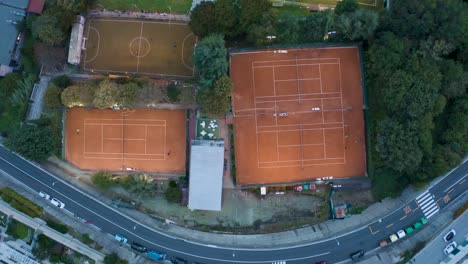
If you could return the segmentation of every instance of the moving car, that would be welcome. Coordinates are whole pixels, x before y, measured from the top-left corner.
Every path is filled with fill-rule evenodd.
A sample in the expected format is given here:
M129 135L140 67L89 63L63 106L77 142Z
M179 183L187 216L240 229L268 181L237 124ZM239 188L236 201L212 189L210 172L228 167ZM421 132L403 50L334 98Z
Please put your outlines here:
M455 230L453 229L449 231L443 238L445 242L447 242L451 241L456 234Z
M48 200L50 199L50 195L44 192L40 191L39 194L39 196Z
M55 206L56 206L60 208L64 208L65 206L65 204L57 199L56 198L52 198L50 202Z
M187 264L188 262L184 259L177 257L172 257L170 261L172 262L170 263L177 264Z
M147 251L147 248L140 244L136 242L133 242L131 246L131 248L137 251L144 253Z
M445 247L444 252L444 253L448 255L453 252L456 248L457 247L457 243L454 241L452 242Z
M114 239L121 243L127 243L128 239L124 236L120 234L116 234L114 238L116 238Z
M365 251L362 250L355 252L350 255L351 259L354 260L358 260L363 257L365 253L363 252Z

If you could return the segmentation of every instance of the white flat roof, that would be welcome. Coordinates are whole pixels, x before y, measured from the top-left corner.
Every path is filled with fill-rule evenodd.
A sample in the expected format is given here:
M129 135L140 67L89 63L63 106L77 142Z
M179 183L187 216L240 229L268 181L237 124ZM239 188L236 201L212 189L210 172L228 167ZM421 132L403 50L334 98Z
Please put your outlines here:
M220 211L221 209L222 197L222 184L224 160L224 140L192 140L191 148L190 163L189 188L189 195L188 208L192 210L201 210Z

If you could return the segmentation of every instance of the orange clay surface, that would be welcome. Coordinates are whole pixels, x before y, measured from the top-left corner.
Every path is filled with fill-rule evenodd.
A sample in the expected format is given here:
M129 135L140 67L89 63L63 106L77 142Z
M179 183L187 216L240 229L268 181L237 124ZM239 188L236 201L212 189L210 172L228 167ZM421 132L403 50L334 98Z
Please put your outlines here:
M231 77L234 83L233 110L234 115L237 179L238 185L277 183L312 180L321 177L347 178L366 176L365 136L360 64L358 47L324 47L322 48L308 48L273 50L265 50L231 53Z
M168 173L185 173L186 144L185 135L185 110L135 109L128 109L120 110L73 108L67 111L66 121L65 148L65 155L67 160L81 169L92 170L126 171L132 168L141 171Z

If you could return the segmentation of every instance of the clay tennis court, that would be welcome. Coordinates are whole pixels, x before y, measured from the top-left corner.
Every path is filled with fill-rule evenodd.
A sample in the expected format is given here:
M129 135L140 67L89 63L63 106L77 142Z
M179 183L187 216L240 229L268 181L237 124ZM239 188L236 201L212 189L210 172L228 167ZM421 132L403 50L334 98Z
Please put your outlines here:
M239 185L277 183L312 180L321 177L347 178L366 176L364 115L359 52L357 47L325 47L320 48L285 49L263 50L231 53L231 75L234 85L233 108L235 131L235 141L237 180Z
M187 23L176 21L149 21L106 19L92 19L87 22L83 41L84 53L83 68L89 71L106 73L143 74L182 77L194 77L194 68L192 62L193 47L197 41L196 36L191 32Z
M65 156L68 161L81 169L94 170L125 171L144 171L177 174L185 173L185 150L186 146L185 133L185 110L137 109L126 109L122 110L100 109L71 108L66 113L65 143Z

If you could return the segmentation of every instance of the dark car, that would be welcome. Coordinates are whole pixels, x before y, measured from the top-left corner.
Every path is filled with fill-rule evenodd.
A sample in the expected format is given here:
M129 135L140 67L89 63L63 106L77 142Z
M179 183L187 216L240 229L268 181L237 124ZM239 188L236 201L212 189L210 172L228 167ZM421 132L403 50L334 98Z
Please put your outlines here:
M327 262L325 261L320 261L318 262L314 263L316 264L327 264Z
M186 264L188 263L187 260L181 259L183 258L176 257L172 257L171 260L172 263L175 264Z
M363 257L365 253L363 252L365 251L362 250L355 252L350 255L351 259L354 260L358 260Z
M131 248L137 251L144 253L147 251L147 248L140 244L136 242L133 242L131 246Z

